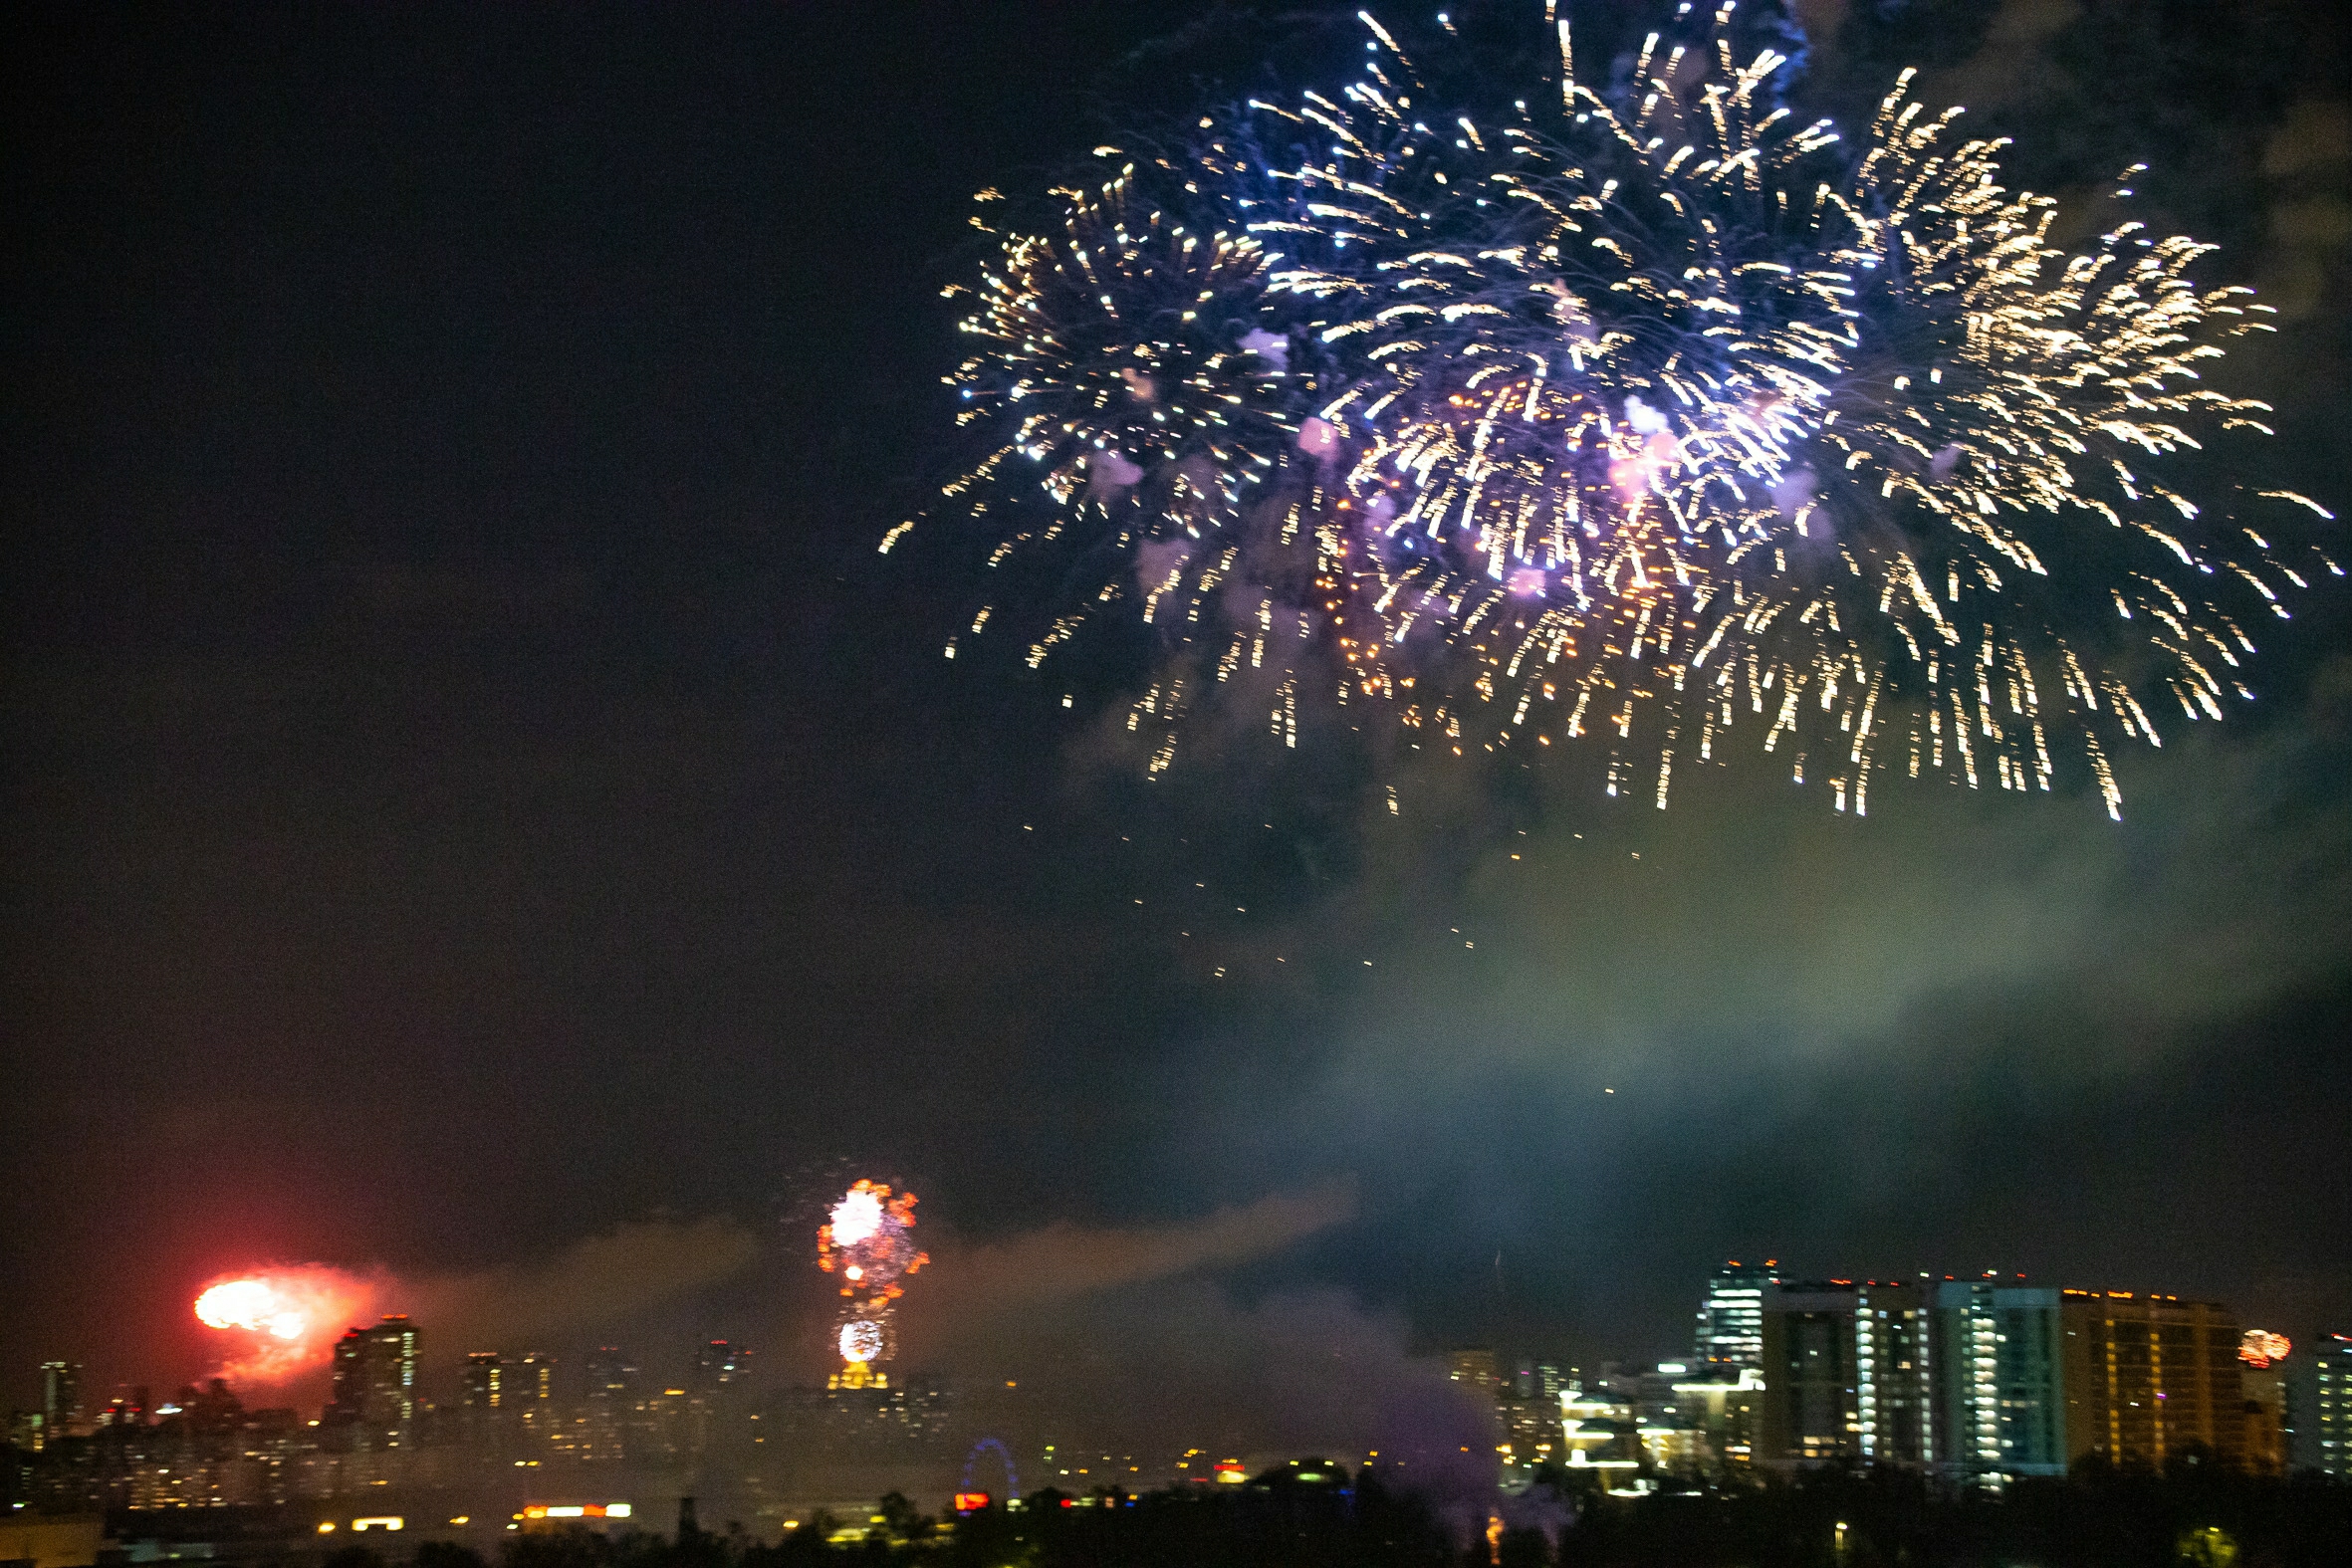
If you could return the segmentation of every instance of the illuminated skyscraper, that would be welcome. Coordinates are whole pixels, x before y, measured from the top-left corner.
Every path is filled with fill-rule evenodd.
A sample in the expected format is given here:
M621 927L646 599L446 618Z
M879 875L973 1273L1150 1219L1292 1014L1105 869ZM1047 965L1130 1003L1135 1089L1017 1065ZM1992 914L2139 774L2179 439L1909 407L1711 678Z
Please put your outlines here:
M2064 1334L2058 1289L2003 1284L1990 1277L1978 1280L1947 1280L1936 1285L1933 1341L1936 1366L1938 1463L1946 1475L1999 1489L2012 1476L2063 1476L2067 1463Z
M1734 1259L1714 1272L1698 1312L1694 1374L1719 1375L1734 1382L1742 1368L1760 1368L1763 1364L1763 1302L1764 1290L1778 1282L1772 1259L1761 1265L1746 1265Z
M505 1398L512 1403L515 1418L522 1429L534 1438L549 1438L560 1425L555 1398L556 1357L540 1352L527 1353L508 1373Z
M58 1360L41 1363L43 1431L46 1438L52 1440L69 1435L84 1418L80 1386L82 1370L81 1364Z
M635 1387L639 1370L631 1358L617 1348L606 1345L591 1353L587 1360L588 1387L586 1408L582 1414L582 1442L578 1452L582 1458L614 1460L626 1457L630 1439L638 1426Z
M2335 1334L2317 1342L2315 1357L2316 1394L2311 1446L2306 1450L2319 1471L2338 1478L2352 1477L2352 1336Z
M468 1354L464 1371L463 1403L467 1409L477 1411L496 1411L504 1409L506 1370L500 1355L495 1352L477 1352Z
M375 1327L351 1329L338 1341L334 1352L332 1397L327 1413L330 1424L354 1424L394 1440L408 1429L416 1414L418 1331L406 1315L385 1315Z

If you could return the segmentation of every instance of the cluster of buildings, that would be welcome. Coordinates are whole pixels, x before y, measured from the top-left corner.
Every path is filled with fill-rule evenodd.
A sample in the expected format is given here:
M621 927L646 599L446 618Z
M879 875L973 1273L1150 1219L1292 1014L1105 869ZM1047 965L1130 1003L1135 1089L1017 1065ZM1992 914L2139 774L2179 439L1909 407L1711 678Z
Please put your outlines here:
M1649 1490L1662 1480L1829 1466L1900 1465L1962 1483L1997 1488L2015 1477L2062 1475L2086 1459L2151 1471L2193 1462L2274 1475L2302 1463L2334 1476L2352 1476L2352 1336L2333 1335L2308 1354L2317 1396L2297 1411L2285 1372L2292 1348L2281 1336L2241 1326L2226 1306L2167 1295L2038 1287L2018 1279L1788 1280L1770 1262L1725 1264L1706 1285L1691 1359L1632 1371L1610 1363L1593 1375L1532 1363L1503 1377L1490 1351L1456 1352L1453 1377L1496 1394L1514 1464L1558 1463L1618 1490Z
M2011 1277L1790 1280L1771 1262L1725 1264L1706 1282L1689 1358L1643 1366L1501 1363L1491 1350L1456 1351L1451 1374L1496 1399L1506 1462L1522 1477L1552 1464L1616 1492L1817 1467L1898 1466L1996 1489L2018 1477L2060 1476L2086 1461L2157 1471L2193 1463L2273 1475L2298 1466L2352 1479L2352 1335L2297 1349L2214 1303L2158 1294L2049 1288ZM635 1358L607 1345L565 1367L544 1353L473 1352L443 1366L442 1403L426 1396L422 1330L402 1315L347 1332L333 1347L331 1396L315 1419L288 1409L247 1409L220 1379L158 1402L138 1388L92 1409L72 1362L43 1364L40 1408L15 1415L0 1462L10 1501L51 1512L352 1505L436 1498L452 1516L527 1521L531 1498L718 1493L740 1502L748 1517L795 1518L807 1496L847 1497L885 1471L904 1489L920 1487L960 1444L1012 1414L1006 1393L954 1411L936 1379L875 1375L754 1397L746 1350L723 1339L694 1344L675 1379L649 1377ZM1167 1472L1143 1457L1048 1445L1042 1459L1049 1484L1084 1487L1243 1479L1248 1467L1189 1449Z
M403 1315L345 1333L333 1348L331 1397L314 1420L288 1408L248 1410L220 1378L158 1402L142 1387L94 1409L85 1406L79 1365L62 1361L43 1364L41 1408L15 1416L10 1434L23 1501L48 1509L135 1509L255 1505L462 1489L492 1474L526 1491L543 1489L563 1474L584 1476L625 1465L638 1472L690 1470L742 1429L756 1444L762 1415L743 1400L748 1353L722 1339L694 1346L677 1381L647 1379L633 1357L608 1346L587 1356L579 1374L563 1378L554 1356L472 1352L456 1368L456 1401L438 1404L424 1395L422 1331Z

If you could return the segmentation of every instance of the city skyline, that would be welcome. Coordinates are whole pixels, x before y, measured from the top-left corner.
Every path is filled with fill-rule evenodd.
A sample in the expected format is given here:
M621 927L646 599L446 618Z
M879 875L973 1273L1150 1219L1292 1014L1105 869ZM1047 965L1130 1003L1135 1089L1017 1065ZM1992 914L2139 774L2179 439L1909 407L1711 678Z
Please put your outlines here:
M1778 1468L1847 1462L1890 1464L1958 1479L2062 1476L2086 1453L2156 1469L2186 1445L2252 1471L2336 1465L2332 1351L2352 1336L2329 1334L2295 1344L2217 1303L2182 1300L2177 1294L2032 1285L2019 1276L1801 1279L1733 1258L1704 1279L1695 1354L1676 1360L1606 1357L1588 1371L1545 1347L1459 1348L1419 1358L1428 1371L1501 1402L1506 1449L1585 1463L1595 1453L1573 1435L1616 1397L1593 1389L1630 1388L1621 1416L1651 1424L1650 1460ZM853 1397L895 1410L910 1386L925 1400L954 1399L954 1380L889 1362L881 1378L751 1380L754 1352L730 1339L699 1340L650 1358L607 1343L567 1358L539 1351L421 1352L425 1326L390 1312L334 1338L329 1395L309 1425L361 1448L399 1447L454 1418L465 1441L479 1443L488 1422L588 1463L629 1457L656 1433L664 1453L678 1451L677 1423L714 1400L826 1404ZM220 1378L159 1400L142 1387L129 1399L85 1404L81 1364L44 1362L41 1403L11 1427L21 1449L174 1416L203 1422L207 1402L240 1408ZM2173 1338L2193 1334L2135 1371L2128 1351L2118 1372L2115 1335ZM710 1441L707 1416L696 1415L697 1447ZM1675 1449L1677 1426L1699 1447ZM1162 1447L1200 1436L1161 1433ZM285 1385L244 1389L264 1400ZM1001 1414L1019 1402L995 1395Z

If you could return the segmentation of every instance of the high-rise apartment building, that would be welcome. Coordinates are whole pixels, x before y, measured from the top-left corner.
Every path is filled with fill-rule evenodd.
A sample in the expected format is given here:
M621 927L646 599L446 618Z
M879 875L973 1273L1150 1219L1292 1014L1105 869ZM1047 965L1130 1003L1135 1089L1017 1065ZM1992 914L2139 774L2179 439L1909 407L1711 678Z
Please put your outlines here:
M2310 1425L2312 1437L2306 1453L2320 1472L2338 1478L2352 1477L2352 1335L2332 1334L2317 1343L2314 1356L2315 1399Z
M2242 1400L2237 1363L2238 1326L2226 1306L2162 1295L2066 1290L2061 1294L2065 1400L2064 1441L2069 1460L2094 1454L2122 1467L2159 1470L2196 1453L2227 1468L2242 1464Z
M1521 1401L1535 1401L1555 1406L1561 1393L1567 1386L1566 1370L1554 1363L1527 1360L1520 1363L1512 1380L1510 1394Z
M1921 1289L1909 1283L1836 1281L1767 1285L1762 1300L1762 1359L1765 1393L1757 1422L1755 1461L1783 1468L1850 1461L1917 1465L1932 1462L1935 1449L1931 1412L1932 1355Z
M1448 1369L1451 1380L1490 1395L1496 1392L1500 1383L1496 1351L1484 1348L1465 1348L1453 1351L1448 1358Z
M527 1354L507 1372L505 1397L513 1407L514 1418L522 1430L535 1438L549 1437L561 1425L555 1394L556 1358L540 1351Z
M588 1381L586 1409L581 1413L579 1457L592 1459L615 1460L628 1456L631 1438L639 1436L639 1411L635 1395L639 1369L633 1359L616 1347L604 1346L588 1355L586 1365Z
M1932 1464L1936 1453L1933 1422L1933 1361L1929 1303L1921 1286L1901 1281L1865 1281L1856 1289L1855 1417L1862 1457L1867 1463Z
M2285 1364L2294 1347L2286 1337L2265 1329L2249 1328L2240 1335L2237 1351L2241 1418L2240 1447L2242 1468L2253 1474L2281 1475L2294 1464L2294 1413Z
M69 1435L84 1419L81 1390L82 1366L62 1359L41 1363L42 1403L42 1427L46 1439L53 1440Z
M588 1385L587 1393L591 1402L625 1403L632 1393L639 1370L632 1358L616 1347L602 1346L588 1355L586 1362Z
M1701 1375L1719 1375L1736 1382L1739 1370L1763 1366L1763 1307L1764 1292L1778 1282L1773 1259L1751 1266L1734 1259L1713 1273L1697 1315L1694 1372Z
M507 1368L498 1352L468 1353L463 1374L463 1406L470 1411L501 1411L505 1405Z
M332 1396L327 1413L331 1425L360 1425L372 1432L394 1438L406 1431L416 1415L418 1331L407 1315L386 1315L373 1327L352 1329L339 1340L334 1351Z
M688 1390L693 1393L707 1394L735 1382L747 1374L751 1352L724 1339L716 1339L697 1347L693 1355L687 1382Z
M1767 1393L1758 1420L1757 1463L1782 1468L1859 1459L1859 1429L1854 1408L1854 1287L1849 1281L1778 1284L1769 1287L1761 1311L1761 1359Z
M1977 1280L1945 1280L1934 1286L1932 1357L1934 1363L1937 1464L1949 1476L1998 1490L2012 1476L2062 1476L2068 1463L2064 1362L2065 1337L2059 1289L2004 1283L1989 1277Z

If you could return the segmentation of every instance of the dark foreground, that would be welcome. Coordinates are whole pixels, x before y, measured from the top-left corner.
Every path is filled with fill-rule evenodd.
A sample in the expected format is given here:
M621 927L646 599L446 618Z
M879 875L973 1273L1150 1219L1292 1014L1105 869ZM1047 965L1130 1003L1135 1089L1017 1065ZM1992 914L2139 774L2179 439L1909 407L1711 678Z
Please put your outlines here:
M678 1537L546 1534L510 1537L497 1568L791 1568L801 1564L927 1565L931 1568L1405 1568L1618 1564L1721 1568L2120 1568L2167 1564L2237 1568L2352 1562L2352 1485L2192 1473L2161 1478L2108 1474L2017 1484L2001 1497L1946 1494L1912 1476L1827 1477L1709 1495L1563 1498L1543 1489L1507 1505L1515 1525L1385 1488L1368 1476L1352 1487L1268 1486L1084 1500L1040 1492L1018 1512L995 1507L945 1522L927 1518L894 1494L867 1520L813 1519L772 1546L707 1531ZM489 1568L472 1549L427 1540L401 1552L353 1547L330 1555L320 1568Z

